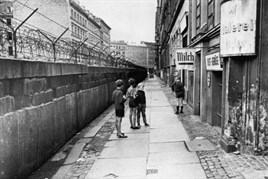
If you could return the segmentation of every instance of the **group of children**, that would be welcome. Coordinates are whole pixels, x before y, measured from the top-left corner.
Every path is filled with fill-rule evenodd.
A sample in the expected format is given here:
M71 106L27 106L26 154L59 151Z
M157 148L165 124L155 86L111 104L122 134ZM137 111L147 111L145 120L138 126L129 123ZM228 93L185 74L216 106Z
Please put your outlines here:
M124 95L123 90L122 92L124 84L122 80L120 79L116 81L116 85L117 87L115 91L113 92L112 99L114 101L115 111L116 120L115 125L117 132L117 137L120 138L128 138L125 134L121 132L121 123L125 113L124 108L124 104L127 99L129 99L129 103L130 115L129 113L130 127L132 129L140 129L140 117L142 114L144 124L145 126L149 126L149 125L146 120L146 116L145 112L146 106L146 98L144 90L144 83L139 83L136 87L136 84L135 79L131 78L128 80L130 86L127 91L126 95Z

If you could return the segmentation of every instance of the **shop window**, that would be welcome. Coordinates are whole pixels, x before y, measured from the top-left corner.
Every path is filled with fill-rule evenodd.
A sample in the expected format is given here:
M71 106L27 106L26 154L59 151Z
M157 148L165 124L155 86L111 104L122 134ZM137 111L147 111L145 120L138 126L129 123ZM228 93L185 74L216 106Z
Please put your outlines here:
M196 0L196 29L199 29L201 25L201 0Z
M208 0L208 27L210 28L214 27L214 26L215 22L214 24L215 10L215 0Z

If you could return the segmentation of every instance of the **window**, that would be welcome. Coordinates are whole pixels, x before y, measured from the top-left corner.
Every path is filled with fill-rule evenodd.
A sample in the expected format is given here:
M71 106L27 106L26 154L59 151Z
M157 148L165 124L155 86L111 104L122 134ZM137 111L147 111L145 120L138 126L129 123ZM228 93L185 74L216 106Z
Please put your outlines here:
M187 45L187 35L183 37L183 42L182 47L187 47L188 43Z
M196 0L196 4L197 2L196 7L196 28L199 29L201 25L201 0Z
M73 19L74 14L73 16L73 10L71 8L71 16Z
M76 19L76 15L77 16L75 11L74 14L74 19Z
M215 0L208 0L208 27L211 28L214 26L214 21L215 7Z

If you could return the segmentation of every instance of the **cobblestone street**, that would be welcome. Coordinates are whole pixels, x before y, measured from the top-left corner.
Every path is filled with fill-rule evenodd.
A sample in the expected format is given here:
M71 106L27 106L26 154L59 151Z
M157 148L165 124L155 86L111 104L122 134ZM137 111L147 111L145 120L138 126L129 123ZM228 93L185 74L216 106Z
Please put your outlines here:
M179 117L191 140L195 139L197 137L203 137L207 139L211 142L216 146L217 146L217 150L213 151L198 151L197 153L200 160L202 166L206 174L207 178L211 179L234 178L240 179L246 178L250 179L254 178L267 179L268 177L268 156L238 155L231 153L227 153L220 148L219 141L221 136L220 133L220 129L211 126L206 123L201 122L198 116L193 116L191 109L187 107L184 114L180 114ZM172 105L174 110L176 106L176 99L169 86L168 88L164 83L160 81L162 84L162 89Z

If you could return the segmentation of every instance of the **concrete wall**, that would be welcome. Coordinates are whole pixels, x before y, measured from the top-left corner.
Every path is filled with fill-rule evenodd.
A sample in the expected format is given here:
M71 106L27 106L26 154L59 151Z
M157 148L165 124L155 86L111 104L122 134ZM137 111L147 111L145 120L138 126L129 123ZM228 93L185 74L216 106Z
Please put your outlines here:
M146 77L146 71L136 71L133 69L125 69L98 67L91 67L75 64L66 64L54 63L34 62L0 59L0 163L0 179L11 178L22 178L28 175L42 164L61 147L74 135L112 103L111 98L112 93L115 88L114 81L119 78L123 78L126 81L129 77L133 77L140 81Z

